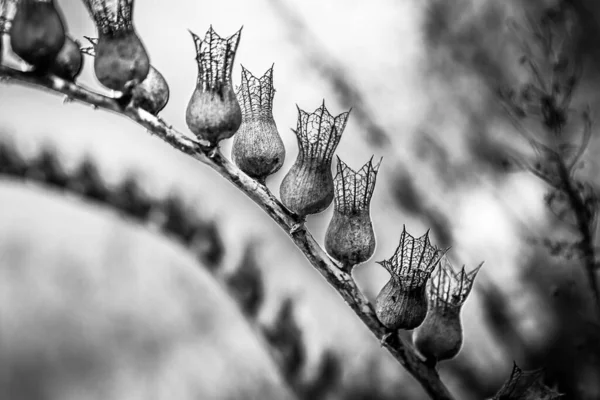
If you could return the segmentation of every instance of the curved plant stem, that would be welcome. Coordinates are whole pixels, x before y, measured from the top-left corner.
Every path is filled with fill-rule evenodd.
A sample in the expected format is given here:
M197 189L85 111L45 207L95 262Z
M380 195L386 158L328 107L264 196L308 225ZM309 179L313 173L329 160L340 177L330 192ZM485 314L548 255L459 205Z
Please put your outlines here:
M359 289L350 275L339 269L315 240L303 224L303 218L288 210L268 189L242 172L217 149L190 137L174 129L159 118L127 102L95 93L80 86L50 75L42 76L5 67L0 67L0 78L12 82L29 85L65 95L70 99L86 103L94 107L116 112L133 120L172 146L204 163L216 171L254 201L259 206L284 230L309 261L338 293L382 344L411 375L416 378L432 399L439 400L453 400L452 396L440 379L436 370L423 362L414 351L412 346L384 327L377 318L372 306Z

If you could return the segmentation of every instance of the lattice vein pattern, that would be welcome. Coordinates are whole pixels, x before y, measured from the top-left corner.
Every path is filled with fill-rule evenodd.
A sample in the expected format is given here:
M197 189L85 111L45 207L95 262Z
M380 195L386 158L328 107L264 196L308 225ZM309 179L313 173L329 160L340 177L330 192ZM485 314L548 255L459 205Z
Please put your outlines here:
M539 369L530 371L525 371L520 368L514 363L510 377L503 385L493 398L493 400L512 399L539 399L550 400L559 399L562 395L542 383L543 370Z
M241 107L243 120L273 120L272 110L275 91L273 84L273 65L259 78L255 77L252 73L242 66L241 84L237 89L237 93L238 101Z
M395 254L389 259L378 263L388 271L397 284L413 289L423 287L440 261L445 252L430 244L429 231L417 239L407 232L404 225L399 244L396 250Z
M202 88L205 91L211 91L220 92L224 86L231 85L232 69L241 34L241 29L227 38L223 38L217 34L211 26L207 32L204 39L202 39L190 31L196 47L196 59L198 67L198 71L197 86Z
M128 32L133 30L132 16L133 12L134 0L83 0L93 18L99 30L99 34L112 35L119 33Z
M312 113L308 113L298 108L299 114L297 124L297 128L294 132L297 136L299 148L299 159L305 160L312 159L327 162L331 161L336 148L340 140L348 119L350 111L342 113L335 117L332 116L326 108L324 103Z
M434 307L446 308L448 307L459 308L463 305L471 291L476 276L482 265L467 273L464 266L459 272L456 272L448 258L445 255L440 261L438 269L433 273L429 282L429 300Z
M371 158L360 170L355 171L346 164L337 156L337 173L334 179L334 188L335 192L334 203L335 210L345 215L350 215L359 213L368 210L375 186L377 175L381 161L374 166Z

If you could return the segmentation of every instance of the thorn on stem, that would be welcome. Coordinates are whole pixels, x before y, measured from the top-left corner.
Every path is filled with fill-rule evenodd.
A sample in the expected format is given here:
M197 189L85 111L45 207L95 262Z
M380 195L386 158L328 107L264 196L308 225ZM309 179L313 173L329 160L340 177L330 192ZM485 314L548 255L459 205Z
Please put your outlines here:
M292 235L299 231L303 228L304 224L304 221L300 221L302 222L296 223L291 227L290 232L289 230L290 235Z

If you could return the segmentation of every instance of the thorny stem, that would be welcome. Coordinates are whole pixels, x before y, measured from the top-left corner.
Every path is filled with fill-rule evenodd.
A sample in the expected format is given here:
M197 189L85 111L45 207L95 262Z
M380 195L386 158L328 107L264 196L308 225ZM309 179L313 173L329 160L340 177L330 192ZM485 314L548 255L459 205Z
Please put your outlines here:
M372 306L357 286L350 274L340 270L315 240L303 224L303 219L289 210L265 187L242 172L219 151L172 128L160 119L130 103L124 106L116 99L99 94L51 75L40 76L6 67L0 66L0 79L5 78L10 84L14 81L65 95L72 99L126 116L146 128L150 133L159 137L174 147L204 163L216 171L254 201L259 206L284 230L309 261L338 293L382 344L407 371L416 378L431 398L435 400L453 400L452 396L441 380L436 370L422 362L412 347L396 334L390 335L390 331L378 320Z

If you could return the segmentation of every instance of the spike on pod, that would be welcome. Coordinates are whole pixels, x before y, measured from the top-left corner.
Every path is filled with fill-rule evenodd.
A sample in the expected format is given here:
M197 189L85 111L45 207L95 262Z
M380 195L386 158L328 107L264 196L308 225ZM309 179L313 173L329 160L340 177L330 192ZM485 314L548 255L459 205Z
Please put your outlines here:
M285 148L272 115L273 100L275 92L273 85L273 65L259 79L242 66L242 73L241 84L237 91L238 102L241 106L242 114L242 123L234 138L232 149L232 159L241 170L251 177L263 183L269 175L273 174L279 170L283 164L285 157Z
M116 91L125 92L134 87L145 79L149 72L150 63L148 54L142 42L136 32L133 22L133 14L134 0L83 0L96 25L98 32L98 40L95 48L94 71L99 82L106 87Z
M376 314L382 324L393 330L404 329L408 330L418 327L426 317L428 300L426 294L426 287L428 279L445 252L430 244L429 231L417 239L409 234L404 226L399 245L394 255L389 259L378 263L386 269L391 275L390 279L377 296L376 301Z
M186 122L189 128L198 138L206 140L213 145L217 145L219 141L233 136L240 126L242 121L242 112L233 88L232 79L232 69L241 34L241 29L227 38L223 38L216 33L211 26L207 32L203 40L190 31L196 47L196 59L198 67L198 74L195 88L186 110Z
M350 111L338 115L334 118L326 108L324 100L322 105L310 114L298 108L297 130L293 131L296 135L299 149L297 159L282 181L280 188L280 196L283 203L287 208L299 215L304 216L322 212L331 204L334 198L334 189L331 168L332 157L344 131Z
M10 43L14 53L37 70L46 70L54 60L61 50L65 42L65 29L61 15L56 6L54 0L19 0L10 30Z
M167 104L170 96L170 89L164 77L154 66L150 65L150 68L147 77L139 84L132 89L133 100L134 104L156 116ZM80 52L87 55L96 56L95 48L99 39L84 36L90 45L81 47Z
M370 203L375 186L376 178L381 161L374 166L372 162L373 157L356 173L338 157L337 173L334 179L334 212L325 236L325 248L332 257L341 263L346 272L350 272L353 266L367 261L373 254L375 250L376 240L370 216Z
M413 331L413 341L418 351L429 360L436 362L453 358L459 353L463 342L463 332L460 317L460 311L471 290L476 276L480 269L482 264L472 271L467 273L464 266L459 272L455 271L447 257L443 257L438 268L429 281L428 294L428 313L423 323Z

